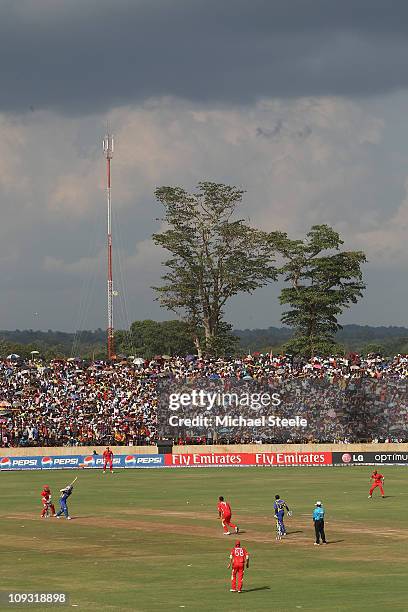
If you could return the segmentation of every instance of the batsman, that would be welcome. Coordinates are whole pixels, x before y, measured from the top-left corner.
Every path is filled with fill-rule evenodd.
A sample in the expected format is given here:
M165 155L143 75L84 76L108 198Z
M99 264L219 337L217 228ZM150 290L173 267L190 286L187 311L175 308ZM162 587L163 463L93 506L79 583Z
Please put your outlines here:
M67 520L71 520L69 513L67 502L68 497L72 494L75 482L77 479L76 477L73 482L64 488L60 489L60 511L56 514L56 518L60 518L63 513Z

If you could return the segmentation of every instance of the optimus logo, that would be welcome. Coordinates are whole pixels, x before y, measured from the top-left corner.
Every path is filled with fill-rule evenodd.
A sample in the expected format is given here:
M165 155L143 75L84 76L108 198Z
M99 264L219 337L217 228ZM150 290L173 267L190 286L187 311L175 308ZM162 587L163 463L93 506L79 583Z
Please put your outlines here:
M0 468L5 469L7 469L11 467L12 463L10 458L8 457L2 457L0 460Z

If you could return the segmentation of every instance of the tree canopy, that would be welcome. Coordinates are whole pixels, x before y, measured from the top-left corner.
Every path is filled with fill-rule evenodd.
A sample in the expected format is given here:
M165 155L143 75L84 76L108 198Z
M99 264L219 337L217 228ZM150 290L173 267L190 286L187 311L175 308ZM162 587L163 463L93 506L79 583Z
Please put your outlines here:
M160 304L179 315L188 324L199 352L203 349L210 353L224 352L226 347L233 342L228 324L223 320L224 308L229 299L240 293L249 293L277 278L277 270L273 263L275 250L271 236L266 232L251 227L242 220L235 218L236 209L241 202L244 192L236 187L210 182L199 182L196 193L189 193L181 187L161 187L156 190L156 197L165 209L163 220L166 229L153 235L153 241L169 253L169 257L163 262L166 270L162 277L163 284L155 288ZM204 330L204 339L200 338L199 329Z
M362 296L365 285L362 280L361 266L367 259L362 251L341 251L342 240L336 231L327 225L314 225L307 234L305 240L292 240L283 234L277 235L276 240L284 261L281 271L286 281L290 286L283 288L280 295L280 303L291 307L284 313L281 320L286 325L294 329L294 336L287 342L287 349L297 354L309 356L336 352L335 335L341 327L338 321L339 315Z

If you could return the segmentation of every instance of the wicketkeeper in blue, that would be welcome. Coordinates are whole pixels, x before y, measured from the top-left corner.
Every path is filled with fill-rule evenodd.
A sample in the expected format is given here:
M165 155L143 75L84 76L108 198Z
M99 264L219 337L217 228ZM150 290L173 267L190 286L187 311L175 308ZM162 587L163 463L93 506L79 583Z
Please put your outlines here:
M286 529L284 524L285 508L288 513L289 517L291 515L291 511L285 501L280 498L280 495L275 495L274 509L275 515L280 533L283 537L287 535Z
M77 479L76 477L71 484L64 488L60 489L61 495L59 500L60 502L60 511L56 514L56 518L60 518L63 513L67 520L71 520L68 509L67 502L68 497L71 495L74 487L73 486Z

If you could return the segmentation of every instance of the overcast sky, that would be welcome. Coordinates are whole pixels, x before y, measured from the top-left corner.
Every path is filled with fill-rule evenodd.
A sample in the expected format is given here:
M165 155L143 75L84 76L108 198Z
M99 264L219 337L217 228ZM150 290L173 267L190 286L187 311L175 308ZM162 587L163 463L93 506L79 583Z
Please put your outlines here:
M0 5L0 329L73 329L105 327L105 169L101 143L108 122L116 138L113 165L114 248L117 328L139 318L170 318L155 302L151 286L159 283L162 255L151 241L151 232L159 230L160 209L153 196L156 185L175 184L193 188L201 179L232 183L247 190L240 214L265 230L283 229L298 238L315 223L330 223L342 234L347 248L364 249L370 262L365 266L366 298L344 314L343 321L365 324L407 325L408 271L408 69L408 3L404 0L287 0L1 0ZM237 328L279 325L278 287L272 286L231 301L227 315Z

